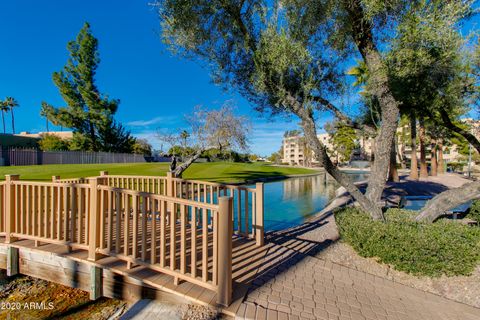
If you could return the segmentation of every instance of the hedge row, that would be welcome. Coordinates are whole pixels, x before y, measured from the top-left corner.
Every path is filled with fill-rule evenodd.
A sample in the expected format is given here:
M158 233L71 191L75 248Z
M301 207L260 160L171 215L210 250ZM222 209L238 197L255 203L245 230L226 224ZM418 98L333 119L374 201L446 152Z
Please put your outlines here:
M405 210L391 209L386 212L386 223L374 221L366 214L354 208L346 208L338 211L335 215L342 239L349 244L363 257L375 257L384 263L393 265L396 269L416 275L422 275L436 277L443 275L451 276L456 275L470 275L480 261L480 228L461 224L446 220L441 220L432 224L422 223L413 220L415 212Z

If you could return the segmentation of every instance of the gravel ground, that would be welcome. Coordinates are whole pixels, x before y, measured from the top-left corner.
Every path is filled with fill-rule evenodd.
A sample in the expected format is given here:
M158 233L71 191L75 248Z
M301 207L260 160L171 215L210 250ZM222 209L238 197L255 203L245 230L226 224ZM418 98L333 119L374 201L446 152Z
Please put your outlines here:
M216 311L208 307L199 305L184 303L176 303L165 301L142 299L133 304L125 314L119 319L122 320L165 319L174 320L209 320L218 319L218 315Z
M104 320L117 319L119 315L124 312L126 305L124 302L118 300L103 298L94 301L90 301L88 292L63 286L50 282L26 276L19 276L7 278L4 270L0 270L0 320L7 319L20 319L25 320L36 319L47 319L76 320L81 319Z

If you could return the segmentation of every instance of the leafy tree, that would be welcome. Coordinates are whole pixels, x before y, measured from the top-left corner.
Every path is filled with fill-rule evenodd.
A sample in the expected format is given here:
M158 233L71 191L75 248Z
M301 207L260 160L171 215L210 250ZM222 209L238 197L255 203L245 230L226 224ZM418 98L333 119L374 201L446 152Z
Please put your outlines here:
M181 145L184 147L188 146L187 145L187 141L190 136L190 134L185 130L184 130L180 133L180 137L183 144Z
M128 130L126 130L124 126L112 118L108 118L104 122L97 124L97 138L102 151L109 152L129 153L133 152L133 148L135 143L135 138L133 138Z
M152 156L152 145L145 139L136 139L134 144L133 147L133 153L138 154L140 154L148 156Z
M41 106L40 115L45 118L46 122L46 131L49 132L49 118L52 118L53 113L54 115L54 110L55 110L53 106L44 101L42 101Z
M176 177L180 177L183 172L197 159L205 152L212 149L217 149L220 154L227 152L232 155L231 151L248 149L248 140L247 136L250 131L250 125L248 119L242 116L235 116L233 106L226 104L218 110L207 110L200 107L196 107L193 113L185 117L190 129L190 139L185 141L187 144L185 147L181 146L184 150L192 150L193 152L186 157L181 165L177 166L175 159L172 160L171 171ZM159 138L172 146L177 146L184 142L183 129L177 134L161 134Z
M413 119L411 127L415 131L417 118L418 119L420 148L420 177L428 177L426 158L426 127L430 126L435 111L446 106L446 101L453 98L458 94L452 94L461 73L462 66L461 57L465 55L461 52L464 40L461 34L460 29L463 20L471 15L473 1L421 1L412 6L411 10L405 15L399 27L399 36L392 42L392 49L388 57L390 72L395 94L403 103L404 107ZM457 101L448 107L452 114L458 115L465 112L464 106ZM413 138L412 143L417 142Z
M275 152L271 154L268 158L268 162L269 161L276 164L280 164L282 162L283 156L283 150L281 150L276 152Z
M14 108L19 107L19 103L18 102L15 98L11 97L6 97L6 99L4 101L5 106L7 107L11 114L12 124L12 133L15 134L15 123L14 112Z
M70 146L70 141L68 140L63 139L53 134L43 134L40 139L38 143L41 150L46 151L48 151L69 150Z
M277 114L294 114L300 118L305 137L320 163L375 219L382 219L383 215L377 203L381 196L388 170L391 147L399 115L399 104L393 95L385 62L380 48L395 36L390 25L397 23L410 8L411 1L396 0L387 2L376 0L325 0L321 1L293 0L264 2L258 1L228 1L158 0L157 5L162 25L163 39L175 53L191 58L203 60L209 66L215 82L236 90L256 105L257 110ZM347 124L358 127L356 123L331 102L331 98L341 92L343 58L362 56L371 76L370 90L378 102L382 117L377 136L375 158L366 196L355 186L349 177L341 173L333 164L327 153L325 146L317 138L316 121L319 112L327 110L333 112L336 117Z
M184 147L180 145L174 145L168 150L168 154L169 154L173 156L178 156L185 157L190 156L194 154L194 149L189 147Z
M129 133L119 124L112 119L118 108L119 100L111 99L106 95L101 93L97 87L95 79L97 67L100 61L98 50L98 40L93 36L89 24L85 23L74 41L70 41L67 46L70 56L63 70L53 74L53 80L65 102L67 106L59 108L48 108L50 112L46 113L49 120L57 123L64 127L72 128L75 132L76 146L92 151L113 151L126 152L130 151L133 144Z
M333 152L337 158L337 162L342 162L349 161L352 154L356 146L355 142L357 138L356 132L352 127L345 125L341 123L335 123L329 126L326 126L328 132L330 136L330 142L333 146Z

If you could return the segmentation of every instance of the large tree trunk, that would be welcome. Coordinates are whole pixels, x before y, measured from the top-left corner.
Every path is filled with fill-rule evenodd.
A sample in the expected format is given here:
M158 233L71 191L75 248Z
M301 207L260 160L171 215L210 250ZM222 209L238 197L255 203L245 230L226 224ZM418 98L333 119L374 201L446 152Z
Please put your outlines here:
M411 159L410 172L410 176L409 174L410 179L418 180L419 177L418 172L417 150L417 146L416 141L417 137L416 122L416 117L414 113L412 111L410 120L411 138Z
M307 142L311 147L317 159L322 165L328 174L329 174L342 186L346 189L349 193L359 204L364 211L370 214L371 217L376 220L385 220L380 206L366 197L353 182L348 175L341 172L332 162L329 156L328 156L326 147L318 140L316 129L315 122L308 110L302 108L293 97L289 97L289 102L294 108L295 112L300 118L302 120L301 125L302 125Z
M427 178L428 176L428 171L426 159L426 151L425 142L426 136L425 129L425 125L423 116L420 116L419 121L419 130L420 152L420 178Z
M399 182L400 180L398 174L396 156L397 158L396 151L396 145L395 140L392 144L391 149L390 159L389 170L389 176L388 181L395 182Z
M399 116L399 104L395 99L390 89L387 71L375 42L373 34L373 26L370 19L367 18L361 0L343 0L343 4L348 14L353 39L368 68L370 77L371 91L378 100L381 110L381 126L375 142L375 158L371 170L366 196L373 203L377 203L380 201L388 175L391 150L391 146L397 128Z
M437 144L435 140L432 144L431 149L431 176L437 176L437 169L438 165L437 160Z
M96 140L95 129L93 124L91 120L89 120L89 134L91 142L91 147L92 151L98 151L97 146Z
M199 150L191 157L185 161L179 166L177 166L170 172L172 172L174 177L179 178L181 178L182 174L190 165L194 163L195 160L199 158L204 150Z
M418 221L432 222L443 215L448 211L468 201L480 198L480 181L475 181L458 188L448 190L441 193L432 199L428 201L416 219Z
M441 174L445 173L445 166L443 154L443 139L440 139L438 142L438 172Z

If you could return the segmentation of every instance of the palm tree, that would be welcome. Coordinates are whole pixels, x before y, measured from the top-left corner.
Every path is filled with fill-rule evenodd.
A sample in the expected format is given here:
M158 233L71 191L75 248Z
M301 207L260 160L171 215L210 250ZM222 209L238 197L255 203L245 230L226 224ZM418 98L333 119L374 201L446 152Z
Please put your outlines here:
M5 118L5 112L8 112L9 110L9 108L5 101L0 101L0 109L2 113L3 131L4 135L6 133Z
M7 106L11 112L12 124L12 131L14 135L15 133L15 127L14 112L14 108L19 106L19 104L17 100L15 98L11 97L6 97L5 101L4 101Z
M183 147L186 148L187 143L187 139L191 136L190 135L186 130L183 130L180 134L180 138L181 138L183 143Z
M349 69L346 74L355 77L355 81L352 85L352 86L361 88L360 94L364 95L366 90L366 83L367 85L369 75L368 74L368 68L366 64L363 60L356 60L357 65Z
M49 117L52 113L53 111L53 107L49 104L46 102L42 101L40 115L46 119L46 131L49 132Z

